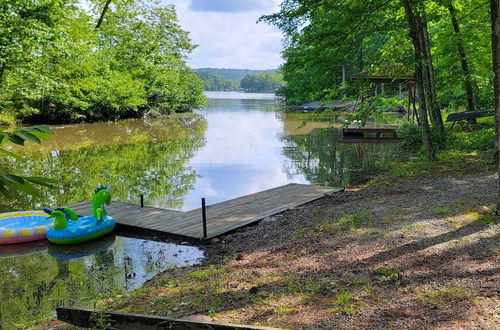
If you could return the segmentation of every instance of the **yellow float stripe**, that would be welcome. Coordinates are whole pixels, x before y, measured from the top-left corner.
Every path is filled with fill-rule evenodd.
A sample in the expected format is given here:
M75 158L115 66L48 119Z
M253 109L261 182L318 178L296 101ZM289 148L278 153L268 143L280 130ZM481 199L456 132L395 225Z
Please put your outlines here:
M26 228L22 228L21 232L23 237L26 237L30 235L29 231L30 230Z
M37 227L38 229L38 233L40 234L44 234L45 232L45 228L42 226Z
M13 233L12 230L6 230L4 234L5 238L11 238Z

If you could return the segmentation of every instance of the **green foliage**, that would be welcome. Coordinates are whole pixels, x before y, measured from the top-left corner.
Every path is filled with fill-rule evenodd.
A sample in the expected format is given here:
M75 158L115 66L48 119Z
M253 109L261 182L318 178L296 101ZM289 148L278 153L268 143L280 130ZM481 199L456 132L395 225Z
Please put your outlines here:
M203 80L204 84L205 90L210 91L230 91L239 89L239 83L236 81L228 79L218 75L212 74L208 72L196 70L196 75Z
M419 147L422 143L422 129L415 122L411 121L404 121L401 125L397 130L397 136L403 140L403 144L408 147Z
M337 294L335 300L334 299L333 304L335 307L331 310L336 312L340 312L344 314L351 314L355 311L351 301L352 297L351 296L348 292L342 292Z
M49 187L58 181L38 176L22 176L5 173L0 173L0 194L8 198L12 197L12 193L15 191L19 191L31 196L39 196L39 192L34 185ZM27 141L37 144L41 144L41 140L45 139L46 140L50 139L51 129L47 126L33 126L14 131L8 132L0 131L0 145L8 143L12 143L23 146ZM8 149L0 147L0 153L12 158L19 162L25 162L25 158Z
M100 29L95 29L95 20L102 8L101 3L95 5L92 12L85 11L72 0L21 0L4 8L0 15L0 27L2 31L0 41L0 112L14 113L21 120L33 122L56 122L110 120L139 116L152 113L167 113L190 110L204 105L203 82L186 66L185 59L194 48L189 39L187 32L183 31L178 23L174 7L161 5L159 1L117 1L108 12Z
M495 131L494 127L486 127L481 129L472 131L453 131L448 134L447 147L450 149L468 151L480 150L482 151L487 150L491 150L494 148L495 138Z
M361 1L346 0L338 1L316 1L286 0L281 4L279 13L263 16L261 20L274 25L282 30L285 38L284 63L281 69L287 86L282 90L288 104L297 104L324 99L334 89L343 88L350 83L348 77L353 74L366 71L373 75L396 76L406 76L413 75L414 67L414 58L405 13L400 1L373 0L368 3ZM466 103L466 95L464 89L464 80L457 43L458 38L451 23L450 14L446 6L447 2L439 1L422 1L423 5L420 9L425 10L435 73L439 107L449 106L455 108ZM461 29L461 33L472 79L472 84L478 107L492 107L492 96L491 43L488 7L481 0L470 0L460 1L452 0ZM344 97L355 98L357 93L352 94L347 87ZM347 83L342 82L343 69L346 71Z
M285 61L281 69L286 83L283 93L288 103L296 104L323 99L330 91L343 85L342 76L343 68L347 76L359 72L383 67L386 74L406 73L410 56L411 46L406 29L404 13L398 3L379 0L368 3L357 1L311 1L289 0L283 2L278 13L260 18L280 28L285 34L286 47L283 53ZM358 94L348 94L344 95L353 97Z
M369 212L363 211L359 211L357 212L352 214L346 215L341 216L338 220L339 224L348 225L351 230L354 231L365 221L369 220L373 217L372 216Z
M440 288L437 290L432 290L424 291L417 293L417 300L422 304L426 305L439 306L441 307L456 303L460 301L469 300L472 296L470 292L464 288L458 287L445 286Z
M284 86L283 78L281 73L275 72L265 72L260 74L254 75L247 75L241 80L240 84L241 88L248 92L274 92L280 88Z
M384 94L380 94L374 98L373 103L374 108L382 112L392 112L396 111L397 108L403 106L402 104L402 100L399 99L395 97L385 96Z

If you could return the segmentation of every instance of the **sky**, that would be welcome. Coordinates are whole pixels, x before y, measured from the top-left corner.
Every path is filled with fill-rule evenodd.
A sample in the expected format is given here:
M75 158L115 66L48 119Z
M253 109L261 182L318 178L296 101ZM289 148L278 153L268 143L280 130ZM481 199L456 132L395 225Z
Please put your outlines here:
M184 30L189 31L192 42L198 46L193 52L187 62L190 67L195 68L213 67L220 68L261 69L273 69L278 67L282 62L280 54L282 50L281 33L278 29L263 22L255 23L261 15L278 12L280 0L163 0L163 4L171 4L175 5L180 23Z

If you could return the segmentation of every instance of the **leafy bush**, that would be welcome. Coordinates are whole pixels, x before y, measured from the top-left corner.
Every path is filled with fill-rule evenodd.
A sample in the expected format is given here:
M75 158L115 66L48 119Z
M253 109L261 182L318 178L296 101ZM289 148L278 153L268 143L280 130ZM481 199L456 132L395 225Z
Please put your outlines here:
M375 97L374 103L374 107L379 110L383 112L394 112L401 104L401 100L395 97L385 97L382 95Z
M411 121L404 121L402 125L397 129L397 136L403 140L403 145L410 147L419 147L422 143L422 129L415 123Z
M450 132L448 140L448 148L452 149L465 151L484 150L490 150L494 148L495 138L495 131L494 127L490 127L479 130L471 132L460 131L458 132Z

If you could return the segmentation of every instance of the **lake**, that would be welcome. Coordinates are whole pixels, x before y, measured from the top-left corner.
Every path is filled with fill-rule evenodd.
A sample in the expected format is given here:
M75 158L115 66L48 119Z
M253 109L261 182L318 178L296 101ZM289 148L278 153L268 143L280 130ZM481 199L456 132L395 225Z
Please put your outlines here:
M340 130L328 129L328 121L313 121L301 127L308 114L284 112L274 95L231 92L206 92L209 99L208 107L195 113L148 119L127 120L116 122L53 126L53 140L40 146L33 145L20 149L30 160L25 164L10 159L0 165L4 171L29 175L40 175L60 179L57 189L44 190L41 197L34 198L18 195L15 200L1 202L0 211L53 207L91 199L94 188L101 184L109 185L114 199L138 204L142 193L147 205L186 211L200 207L200 199L205 196L208 205L290 183L307 183L337 186L346 186L388 164L399 152L399 144L385 143L343 143Z

